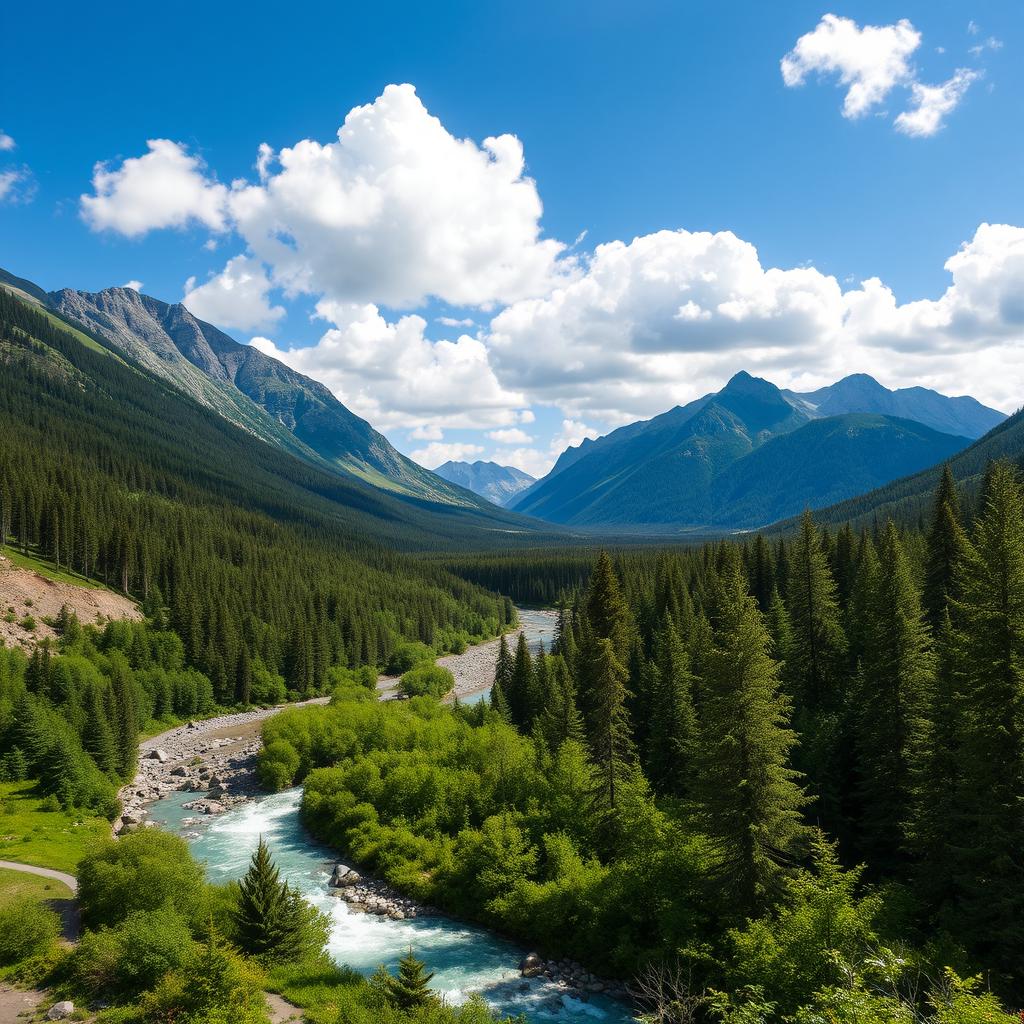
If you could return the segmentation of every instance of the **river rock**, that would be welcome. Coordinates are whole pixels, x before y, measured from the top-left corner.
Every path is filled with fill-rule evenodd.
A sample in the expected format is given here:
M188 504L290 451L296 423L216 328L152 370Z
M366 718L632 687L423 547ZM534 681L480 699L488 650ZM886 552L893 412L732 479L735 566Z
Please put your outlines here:
M170 775L174 777L187 777L189 773L188 774L188 769L184 766L178 766L171 770Z
M531 952L521 961L520 968L522 977L534 977L543 972L543 962L538 954Z
M166 763L169 758L167 752L161 748L156 748L148 754L149 759L159 761L161 764Z
M63 1020L72 1016L75 1011L74 1003L67 1000L56 1002L47 1013L47 1020Z

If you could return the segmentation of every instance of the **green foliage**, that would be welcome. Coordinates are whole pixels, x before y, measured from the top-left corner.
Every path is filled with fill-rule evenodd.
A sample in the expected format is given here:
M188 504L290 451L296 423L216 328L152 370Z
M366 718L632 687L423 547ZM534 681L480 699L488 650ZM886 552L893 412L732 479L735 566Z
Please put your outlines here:
M400 688L402 692L411 697L420 696L429 696L440 699L450 692L454 686L454 677L448 669L432 664L421 664L403 674L400 680Z
M172 909L188 921L193 921L203 908L205 889L202 869L193 860L184 840L156 829L148 829L124 836L83 859L78 870L79 900L83 921L91 928L117 925L134 912Z
M32 958L44 955L53 945L59 933L60 923L58 915L32 896L22 896L9 901L5 900L0 907L0 967L10 966Z
M414 1010L436 1003L438 999L428 986L434 975L426 971L425 964L416 958L411 947L399 962L397 976L393 975L382 966L371 980L370 984L381 996L390 1005L402 1010Z

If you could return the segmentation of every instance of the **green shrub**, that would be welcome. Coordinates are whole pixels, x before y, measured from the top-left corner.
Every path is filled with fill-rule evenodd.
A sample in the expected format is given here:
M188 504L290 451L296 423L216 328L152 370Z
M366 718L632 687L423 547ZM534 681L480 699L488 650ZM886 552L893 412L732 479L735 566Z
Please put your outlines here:
M274 792L287 788L294 784L300 767L300 758L294 747L287 740L276 740L265 747L258 758L258 774L262 785L267 789Z
M401 675L400 686L402 692L409 696L430 696L440 699L450 692L454 686L454 677L449 670L433 664L422 664Z
M388 673L397 675L405 673L417 666L426 662L433 662L436 653L430 646L418 641L400 641L396 646L387 665Z
M83 859L79 867L79 901L84 922L91 928L117 925L136 912L172 908L192 922L203 906L205 895L203 871L194 860L184 840L156 829L148 829L125 836Z
M19 897L0 908L0 965L9 966L45 954L55 941L59 933L60 921L57 914L30 897Z

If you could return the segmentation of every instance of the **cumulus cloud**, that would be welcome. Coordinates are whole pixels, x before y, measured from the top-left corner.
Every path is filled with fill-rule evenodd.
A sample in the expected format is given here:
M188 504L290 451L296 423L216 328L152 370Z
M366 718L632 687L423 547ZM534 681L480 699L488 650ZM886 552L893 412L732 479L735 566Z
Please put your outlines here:
M143 286L143 282L133 279L126 282L122 287L139 292L141 292Z
M810 267L783 269L762 266L755 247L731 233L663 232L598 247L584 276L546 298L515 303L494 317L487 339L500 381L538 401L561 407L573 417L615 424L654 414L718 388L740 367L767 377L783 386L818 386L855 371L874 373L889 386L922 384L953 395L968 392L1007 411L1018 407L1024 394L1024 228L985 224L945 265L953 281L940 298L899 304L892 290L874 278L846 291L835 278Z
M31 202L36 192L36 184L30 168L26 165L19 168L11 168L0 172L0 203L18 204Z
M166 139L148 140L148 152L141 157L127 158L117 169L111 169L104 163L95 164L92 182L94 194L81 195L81 214L93 230L110 230L129 237L138 237L156 229L185 227L195 222L215 231L225 230L227 188L207 175L205 165L199 157L189 154L185 145Z
M851 19L826 13L814 30L800 37L794 47L781 61L781 70L786 86L801 86L811 73L836 74L841 84L847 87L842 114L849 118L861 117L883 101L895 86L907 83L912 77L911 56L920 45L921 35L908 20L904 19L893 25L860 27Z
M16 146L15 139L1 129L0 130L0 152L5 152L13 150Z
M414 440L437 441L443 440L443 431L437 424L423 424L409 431L409 439Z
M935 86L920 81L910 58L921 44L921 35L907 19L891 25L859 27L854 20L826 13L814 30L800 37L794 47L780 62L784 83L790 87L802 85L811 73L837 75L840 84L847 87L843 105L843 117L860 118L885 101L895 87L910 89L911 106L897 116L894 123L896 130L912 137L922 138L933 135L942 127L944 119L959 105L971 83L981 76L979 71L960 67L949 80ZM978 57L987 47L998 48L999 40L991 39L970 49ZM973 21L968 30L977 33Z
M600 432L582 422L566 418L562 423L560 432L553 437L546 448L530 447L507 448L494 452L492 458L500 464L515 467L537 478L543 477L552 467L560 454L568 448L577 446L585 439L596 439Z
M441 316L436 318L436 322L444 326L451 327L463 327L467 328L475 326L475 321L471 318L454 318L446 316Z
M424 467L432 470L449 461L472 461L479 457L484 451L483 447L477 444L456 442L448 443L435 442L411 453L410 457Z
M275 324L286 312L282 306L271 305L268 296L270 283L263 268L257 260L242 255L231 258L221 272L198 286L193 276L185 282L183 303L195 316L225 328L234 328L247 331L267 329Z
M895 126L898 131L914 137L925 137L933 135L940 130L946 117L958 106L970 85L980 77L980 72L960 67L949 80L937 86L924 85L916 82L912 84L913 106L895 118Z
M517 420L517 411L528 404L524 395L501 386L490 364L487 349L482 341L464 334L455 340L432 341L425 336L426 321L418 315L403 316L395 323L385 319L376 306L331 303L325 300L318 304L319 315L335 324L314 346L281 350L265 339L253 339L253 344L298 370L322 381L346 404L381 428L412 428L430 425L453 428L484 429L510 425Z
M412 85L389 85L373 103L353 108L331 144L305 139L272 155L277 171L271 170L271 153L260 148L260 183L233 189L228 202L234 223L254 253L272 267L275 280L291 290L325 296L336 302L374 303L409 309L432 295L454 305L486 306L545 292L572 263L561 264L562 243L540 237L541 202L534 181L526 176L522 144L513 134L487 138L481 143L455 137L425 108Z

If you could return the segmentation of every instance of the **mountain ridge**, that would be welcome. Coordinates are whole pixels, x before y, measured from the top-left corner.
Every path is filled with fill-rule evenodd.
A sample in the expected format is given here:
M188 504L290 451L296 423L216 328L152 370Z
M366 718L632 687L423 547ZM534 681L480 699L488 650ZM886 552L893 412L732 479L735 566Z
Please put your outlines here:
M449 460L432 471L443 479L464 487L485 498L500 507L504 507L522 491L536 482L536 478L514 467L506 466L487 460L479 460L472 462Z

